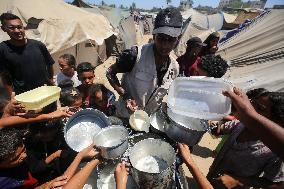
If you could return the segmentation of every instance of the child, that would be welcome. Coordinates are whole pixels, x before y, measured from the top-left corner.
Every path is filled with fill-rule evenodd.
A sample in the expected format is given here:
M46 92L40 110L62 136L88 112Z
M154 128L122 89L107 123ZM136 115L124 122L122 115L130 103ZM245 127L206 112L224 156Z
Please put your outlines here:
M95 84L90 87L90 107L100 110L108 116L113 116L115 113L115 108L114 104L115 100L115 96L114 93L109 90L102 84Z
M35 166L35 162L29 156L26 152L26 148L23 142L22 136L16 129L12 128L7 128L0 130L0 188L6 189L27 188L47 189L52 188L59 188L66 184L68 180L74 175L76 171L78 166L83 158L89 158L93 157L99 153L94 150L94 145L89 146L77 154L70 166L65 170L64 175L45 183L41 185L39 181L33 177L30 171L30 167L31 165ZM45 162L50 160L54 154L53 154L44 160Z
M204 76L208 77L221 78L226 72L228 68L228 66L227 61L221 58L221 56L217 55L218 56L212 55L209 55L201 57L201 59L196 61L190 68L189 71L189 76Z
M63 80L59 85L60 88L62 89L60 94L60 98L59 100L61 104L61 106L68 106L70 111L73 112L75 112L79 110L82 106L82 97L78 89L73 87L73 82L70 80Z
M87 62L82 62L84 63L81 63L77 66L78 78L81 82L82 83L81 85L77 87L81 94L82 95L83 105L84 108L89 107L90 95L89 90L92 85L93 85L94 77L95 77L94 70L95 68L93 67L91 63Z
M245 127L242 123L237 120L230 122L228 122L220 126L218 134L228 134L230 135L213 163L207 176L211 183L215 185L216 189L220 187L220 184L230 188L238 186L267 187L283 188L284 174L284 165L280 158L275 155L270 149L261 142L257 136ZM262 89L258 89L247 93L251 98L252 105L258 113L264 116L278 124L284 126L284 93L276 92L269 92Z
M206 45L207 43L207 45L203 47L201 52L201 56L212 55L213 55L217 52L218 48L217 46L220 39L220 34L218 32L214 32L212 33L208 36L204 42Z
M78 79L78 78L76 70L76 61L74 56L70 54L64 54L59 57L58 62L60 69L61 72L56 75L55 78L55 84L57 85L64 80L68 79L72 80L74 85L72 86L76 87L80 85L81 83Z

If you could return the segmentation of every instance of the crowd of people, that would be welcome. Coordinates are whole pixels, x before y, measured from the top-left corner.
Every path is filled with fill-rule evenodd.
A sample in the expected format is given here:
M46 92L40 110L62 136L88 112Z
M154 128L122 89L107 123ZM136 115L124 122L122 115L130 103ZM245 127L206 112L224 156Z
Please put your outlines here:
M6 189L19 188L36 188L41 189L62 188L73 189L83 187L91 173L103 160L93 144L78 153L74 151L67 145L63 135L63 120L81 109L92 108L99 110L109 116L125 120L137 109L143 109L150 115L159 108L173 80L180 76L186 77L201 76L220 78L224 76L229 66L226 60L215 54L218 49L218 43L220 36L218 32L211 33L203 43L199 37L193 37L187 41L187 48L185 54L176 59L171 56L171 52L177 45L182 34L183 19L180 12L174 8L166 8L159 12L155 20L153 34L153 42L142 46L135 46L122 52L114 64L107 69L106 76L111 86L118 94L118 100L112 91L102 84L94 82L96 68L89 62L76 63L75 57L71 54L64 54L59 57L58 62L61 71L54 77L53 64L55 63L44 44L36 40L28 39L25 35L25 29L21 20L18 16L10 13L2 13L1 18L1 29L10 36L9 40L0 43L0 71L2 83L0 90L0 188ZM262 88L252 90L245 93L235 87L233 91L224 91L223 94L232 100L232 120L212 121L207 121L212 128L212 134L217 136L228 135L216 156L207 176L204 176L191 156L191 148L184 144L178 144L178 150L200 188L280 188L284 188L284 92L272 92ZM36 112L27 111L24 106L15 100L16 95L44 85L56 85L61 88L60 99ZM117 165L115 172L116 188L121 189L126 189L127 179L129 174L126 161ZM82 169L78 169L80 162L88 162ZM121 81L117 78L117 73L124 73Z

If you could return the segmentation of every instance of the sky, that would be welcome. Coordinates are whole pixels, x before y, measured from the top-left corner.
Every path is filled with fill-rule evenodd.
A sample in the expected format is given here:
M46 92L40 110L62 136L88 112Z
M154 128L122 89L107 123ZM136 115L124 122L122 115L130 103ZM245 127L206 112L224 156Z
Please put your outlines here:
M134 2L136 3L136 7L141 8L150 9L155 6L156 7L162 7L162 8L166 7L166 0L104 0L105 3L110 4L115 4L119 7L122 3L124 6L128 6L128 7ZM205 6L205 5L213 7L217 7L219 3L220 0L193 0L194 4L193 6L196 7L199 5ZM273 7L273 5L278 4L284 4L284 0L267 0L266 7ZM101 1L103 0L84 0L82 1L87 2L93 4L101 4ZM180 2L180 0L172 0L172 1L171 5L176 6L178 6ZM74 0L64 0L67 2L71 2Z

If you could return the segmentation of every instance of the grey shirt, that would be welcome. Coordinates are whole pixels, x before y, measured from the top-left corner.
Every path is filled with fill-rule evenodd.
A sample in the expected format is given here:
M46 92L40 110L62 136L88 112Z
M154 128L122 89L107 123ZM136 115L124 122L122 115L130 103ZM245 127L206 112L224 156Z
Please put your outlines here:
M213 178L221 174L225 173L240 177L259 177L261 176L273 182L279 182L284 181L284 165L280 158L279 158L266 146L259 140L255 141L251 141L240 143L236 141L237 138L244 129L245 127L242 123L236 120L236 121L227 122L223 131L224 134L230 134L230 136L226 142L218 155L214 161L210 170L207 176Z

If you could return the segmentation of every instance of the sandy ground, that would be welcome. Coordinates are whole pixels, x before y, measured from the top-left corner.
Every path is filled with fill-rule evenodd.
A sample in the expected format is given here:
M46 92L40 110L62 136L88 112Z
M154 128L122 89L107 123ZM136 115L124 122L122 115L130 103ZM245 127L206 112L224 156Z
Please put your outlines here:
M204 175L207 175L209 168L213 161L213 151L219 143L220 139L213 139L210 134L206 133L203 137L199 144L194 147L192 154L193 154L193 158L197 164ZM106 69L111 65L115 63L116 57L109 57L105 62L97 67L95 71L96 77L95 82L105 84L106 87L113 91L117 94L112 88L107 80L105 76ZM187 168L184 163L183 168L183 169L187 178L190 188L198 188L192 176ZM148 35L150 36L144 36L144 37L140 42L140 44L144 44L148 42L148 41L152 36ZM121 75L119 75L119 78L121 78Z

